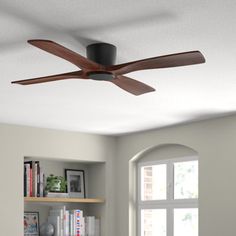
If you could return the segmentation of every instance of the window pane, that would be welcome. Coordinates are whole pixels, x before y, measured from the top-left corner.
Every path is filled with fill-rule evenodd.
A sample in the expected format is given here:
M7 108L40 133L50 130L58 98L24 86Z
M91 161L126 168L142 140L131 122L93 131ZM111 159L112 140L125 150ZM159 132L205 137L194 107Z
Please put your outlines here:
M185 199L198 198L198 161L189 161L185 162L178 162L174 164L174 198L177 199Z
M160 164L162 165L158 165L146 166L141 168L141 200L165 200L166 198L166 164Z
M141 236L166 236L166 210L164 209L145 209L141 210Z
M189 209L174 209L174 236L198 236L198 209L196 208L193 208Z

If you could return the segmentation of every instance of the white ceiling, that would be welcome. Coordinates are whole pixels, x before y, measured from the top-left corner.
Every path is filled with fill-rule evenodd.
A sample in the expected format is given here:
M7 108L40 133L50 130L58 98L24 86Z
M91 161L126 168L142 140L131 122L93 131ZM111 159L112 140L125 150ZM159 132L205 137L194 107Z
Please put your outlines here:
M157 128L236 112L236 15L236 0L217 1L213 0L177 0L173 1L159 0L151 1L93 0L49 0L45 1L27 0L23 1L11 0L0 0L0 122L95 133L115 135ZM156 92L138 96L129 94L110 83L97 81L71 80L54 82L29 86L12 85L10 81L42 76L76 70L75 66L64 60L29 45L26 41L33 38L49 39L57 42L84 55L86 45L95 42L105 42L115 44L118 49L117 63L125 62L162 55L193 50L200 50L205 56L207 63L193 66L145 71L130 73L129 77L136 79L156 88Z

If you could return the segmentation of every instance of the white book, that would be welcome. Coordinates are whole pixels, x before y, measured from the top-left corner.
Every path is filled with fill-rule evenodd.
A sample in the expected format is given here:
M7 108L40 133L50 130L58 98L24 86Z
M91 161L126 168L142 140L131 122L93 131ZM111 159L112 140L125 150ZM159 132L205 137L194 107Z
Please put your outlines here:
M73 236L73 231L74 233L73 229L74 221L73 223L74 218L74 214L70 212L69 211L70 224L69 222L70 226L69 231L70 236Z
M79 235L81 236L81 220L83 217L83 211L78 209L76 209L75 211L74 209L75 221L75 234L76 236Z
M81 225L80 223L81 231L81 236L85 236L85 219L82 215L81 217Z
M48 218L48 223L52 224L54 227L54 236L61 236L60 233L60 217L55 215L49 215Z
M37 197L37 167L38 163L34 161L33 160L32 169L32 176L33 174L32 179L32 183L33 185L32 188L33 186L32 190L33 192L32 193L33 197Z
M77 236L76 229L77 225L77 221L76 212L77 211L73 210L73 214L74 218L73 223L74 223L73 226L73 235L76 236Z
M69 226L70 220L69 212L67 209L66 211L65 226L65 234L66 236L70 236L70 232L69 230L70 224Z
M75 227L74 226L74 213L71 212L70 215L70 236L75 236L74 231Z
M44 174L43 169L44 168L40 167L40 187L39 185L40 189L40 197L43 197L44 195Z

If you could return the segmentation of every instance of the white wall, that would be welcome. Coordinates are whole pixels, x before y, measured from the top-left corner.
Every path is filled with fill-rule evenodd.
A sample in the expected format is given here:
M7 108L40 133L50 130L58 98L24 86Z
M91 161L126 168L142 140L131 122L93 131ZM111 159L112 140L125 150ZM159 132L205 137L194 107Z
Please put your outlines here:
M229 117L221 118L184 125L145 132L125 136L118 138L117 149L118 151L115 163L116 169L116 206L115 210L117 223L114 231L116 236L121 235L128 236L132 232L132 228L130 222L132 222L132 218L129 214L130 207L129 203L133 204L132 192L135 189L132 180L134 177L132 173L133 171L132 159L138 154L149 148L160 145L167 144L180 144L191 148L197 152L199 156L199 190L200 196L199 201L200 227L199 236L232 236L236 235L236 225L235 221L236 209L236 116Z
M113 212L114 214L113 192L109 190L114 186L112 175L113 171L112 158L114 156L115 144L115 138L96 135L94 135L72 132L58 131L52 130L0 124L0 192L0 235L8 235L23 236L23 214L24 210L23 191L23 160L24 156L68 160L78 160L106 162L105 174L106 178L106 189L105 196L106 200L105 207L105 220L104 229L105 235L112 235L113 229Z
M0 235L23 235L22 218L23 220L23 171L22 164L24 156L52 158L93 161L107 161L105 174L106 178L105 233L107 234L101 236L129 236L129 209L130 191L133 191L133 186L129 186L129 182L132 172L128 172L132 169L131 161L137 154L151 147L171 143L184 145L197 151L199 155L200 189L200 197L199 201L200 211L200 236L235 236L236 228L235 220L236 204L236 116L228 117L168 128L140 133L116 138L72 132L68 132L18 126L6 125L0 125L0 192Z

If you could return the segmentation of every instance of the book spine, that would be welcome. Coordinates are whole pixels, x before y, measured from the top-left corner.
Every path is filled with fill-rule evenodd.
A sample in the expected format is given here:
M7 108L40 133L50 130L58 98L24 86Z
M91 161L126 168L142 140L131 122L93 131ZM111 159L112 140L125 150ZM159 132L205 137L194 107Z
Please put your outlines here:
M37 197L40 197L40 165L38 161L37 170Z
M69 232L70 234L69 233L70 236L74 236L74 217L73 213L70 213L70 225Z
M81 236L85 236L85 219L84 216L83 218L81 214L81 225L80 223L81 229Z
M29 166L29 168L27 172L28 177L27 178L27 195L28 197L32 197L33 196L33 192L32 177L33 177L32 174L32 161L25 161L27 162L23 162L28 166Z
M76 216L77 218L76 214L76 210L74 210L74 215L73 213L74 218L73 223L74 223L73 230L73 235L76 236L76 226L77 220Z
M35 161L32 161L32 197L33 197L37 196L35 194L35 180L36 182L35 175L35 170L36 172L35 167Z
M76 230L75 235L77 236L81 236L81 219L83 215L83 211L78 209L76 210L75 211L75 218L76 222L75 226Z
M28 196L27 195L27 178L26 167L24 164L24 197Z
M63 225L64 223L63 228L64 232L63 230L63 235L67 235L67 213L65 205L63 208Z
M30 172L30 197L34 196L33 195L33 191L32 178L32 167L31 165Z
M60 223L61 219L60 221L60 216L55 216L56 218L57 227L57 231L56 235L58 236L62 236L61 235L60 229L61 231L60 227Z
M34 176L33 180L34 178L34 184L33 185L34 189L33 193L34 191L34 197L37 197L37 192L38 192L37 188L38 186L38 182L37 177L38 179L38 172L37 174L39 162L37 161L35 161L34 166L34 171L33 176Z
M29 164L25 164L26 168L26 196L29 197L30 197L30 165Z
M39 193L40 197L42 197L44 196L44 175L42 167L40 167L40 195Z
M65 226L64 222L65 218L64 213L62 208L60 211L61 225L61 236L62 236L66 235L64 233L64 226Z
M69 228L70 219L69 216L69 212L70 211L66 210L65 217L65 235L68 236L70 235Z

